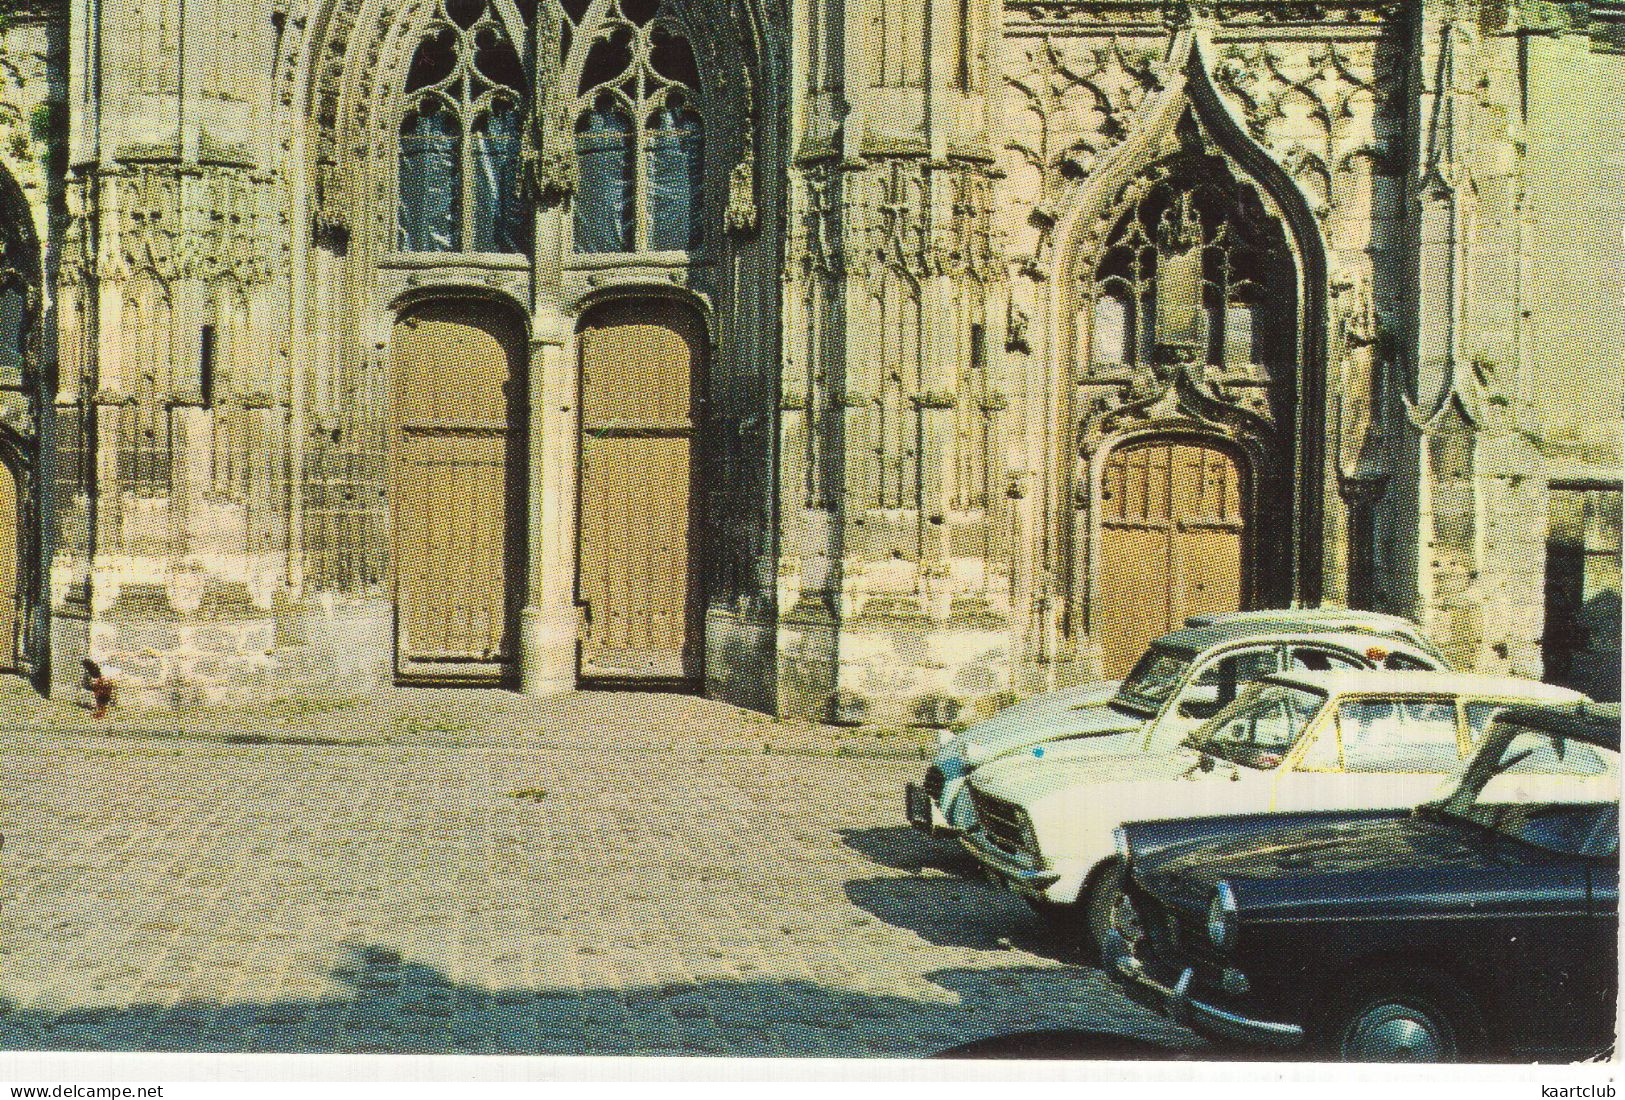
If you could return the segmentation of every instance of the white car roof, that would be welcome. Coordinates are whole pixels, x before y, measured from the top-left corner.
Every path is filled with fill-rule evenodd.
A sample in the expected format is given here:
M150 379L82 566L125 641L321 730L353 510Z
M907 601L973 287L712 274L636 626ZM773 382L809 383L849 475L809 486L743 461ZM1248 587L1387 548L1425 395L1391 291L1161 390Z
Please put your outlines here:
M1383 670L1341 670L1317 672L1303 671L1271 674L1261 679L1299 685L1330 694L1446 694L1561 702L1585 700L1586 696L1574 690L1517 676L1475 673Z
M1274 644L1329 642L1362 649L1375 645L1391 650L1399 646L1425 653L1429 651L1411 638L1345 623L1317 622L1290 623L1272 619L1241 622L1226 622L1196 627L1185 627L1162 636L1152 642L1150 648L1175 648L1201 653L1220 645L1241 643ZM1436 654L1431 655L1436 662L1440 660Z

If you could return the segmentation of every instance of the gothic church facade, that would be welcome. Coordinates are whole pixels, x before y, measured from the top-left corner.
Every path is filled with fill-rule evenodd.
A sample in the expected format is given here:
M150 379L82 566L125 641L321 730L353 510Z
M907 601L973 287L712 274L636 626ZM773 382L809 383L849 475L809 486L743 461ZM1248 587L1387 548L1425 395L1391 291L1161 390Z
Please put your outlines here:
M0 526L4 663L66 695L85 657L116 665L127 706L360 696L396 684L493 683L537 694L599 685L685 688L772 713L843 722L947 724L1027 693L1123 671L1149 639L1199 611L1331 603L1416 616L1459 666L1548 676L1617 698L1625 214L1625 7L1523 0L37 0L9 14L0 55Z

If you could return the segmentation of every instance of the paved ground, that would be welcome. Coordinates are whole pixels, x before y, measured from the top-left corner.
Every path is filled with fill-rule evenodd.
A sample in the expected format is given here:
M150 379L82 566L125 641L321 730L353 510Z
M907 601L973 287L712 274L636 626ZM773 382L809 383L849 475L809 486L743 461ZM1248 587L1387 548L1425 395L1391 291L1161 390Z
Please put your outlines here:
M601 1054L916 1056L1007 1033L1054 1030L1123 1038L1071 1048L1078 1054L1178 1053L1200 1044L1123 999L1097 971L1063 964L1020 901L965 877L954 854L900 826L900 784L920 771L921 734L905 730L846 733L782 725L711 702L670 696L577 695L539 702L487 692L410 693L357 710L275 711L249 722L228 713L90 722L82 713L7 689L10 720L0 734L0 1048Z

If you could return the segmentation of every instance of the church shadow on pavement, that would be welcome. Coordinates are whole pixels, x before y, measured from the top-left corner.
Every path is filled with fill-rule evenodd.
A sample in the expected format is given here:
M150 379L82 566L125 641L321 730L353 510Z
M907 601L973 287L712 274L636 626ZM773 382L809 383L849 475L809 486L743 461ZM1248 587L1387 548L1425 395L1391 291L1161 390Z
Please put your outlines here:
M941 992L917 999L829 988L803 980L682 981L622 988L515 987L490 989L457 984L436 968L406 961L388 948L364 947L331 973L336 992L320 998L252 1001L65 1005L44 1009L0 1000L0 1050L327 1053L622 1055L714 1057L899 1057L1172 1058L1200 1056L1205 1045L1147 1012L1097 994L1089 972L1029 967L942 970L927 976ZM967 1026L966 1015L988 1017L984 1035Z

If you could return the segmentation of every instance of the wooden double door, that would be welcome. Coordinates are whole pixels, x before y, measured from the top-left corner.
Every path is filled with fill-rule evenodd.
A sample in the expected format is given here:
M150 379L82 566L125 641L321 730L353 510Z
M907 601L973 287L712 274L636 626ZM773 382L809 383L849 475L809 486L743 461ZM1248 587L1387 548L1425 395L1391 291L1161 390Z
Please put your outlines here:
M584 684L692 684L702 677L702 607L696 559L696 426L705 341L701 322L690 310L674 302L642 299L605 304L587 315L580 330L580 394L578 592L582 626L578 675Z
M1101 487L1098 568L1092 604L1091 631L1101 646L1105 674L1113 679L1127 673L1151 641L1182 624L1191 615L1241 609L1248 599L1246 481L1240 459L1226 446L1177 438L1131 443L1113 450L1106 460Z
M395 438L391 459L396 597L397 672L403 679L504 681L513 675L517 613L522 601L526 534L525 447L522 354L525 333L517 317L497 305L473 299L430 303L403 314L395 326L392 345Z

